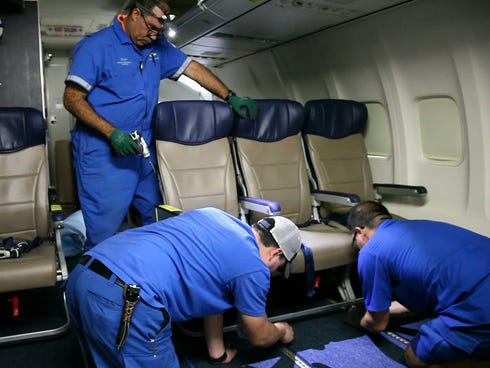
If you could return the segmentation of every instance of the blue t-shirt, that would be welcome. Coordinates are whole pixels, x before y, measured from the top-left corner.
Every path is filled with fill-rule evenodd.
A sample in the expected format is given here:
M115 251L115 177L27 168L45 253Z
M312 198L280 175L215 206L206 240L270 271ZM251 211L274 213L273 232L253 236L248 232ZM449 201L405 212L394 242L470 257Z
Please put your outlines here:
M250 226L214 207L190 211L175 217L142 227L128 230L118 234L102 242L87 253L102 262L125 282L140 285L142 298L151 305L158 308L166 307L174 321L182 321L194 318L221 313L235 306L240 313L256 317L265 315L265 303L270 284L270 270L260 257L259 248Z
M170 43L164 37L140 49L136 46L122 27L120 21L116 19L113 25L83 38L76 46L73 53L73 61L66 80L78 84L88 92L87 100L94 110L113 125L123 131L128 132L137 129L141 132L147 142L151 142L151 121L153 112L158 102L160 80L166 78L177 79L185 70L191 61L189 57Z
M433 316L439 316L439 320L448 329L456 327L482 326L490 324L490 249L490 238L486 237L456 226L439 222L423 220L393 220L383 221L359 253L358 268L367 310L374 312L387 310L392 300L397 300L411 310Z

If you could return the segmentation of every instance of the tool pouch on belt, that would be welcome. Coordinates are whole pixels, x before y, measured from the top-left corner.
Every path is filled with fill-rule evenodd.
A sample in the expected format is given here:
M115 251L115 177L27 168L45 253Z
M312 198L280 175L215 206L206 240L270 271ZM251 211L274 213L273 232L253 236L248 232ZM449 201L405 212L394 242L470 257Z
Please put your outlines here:
M139 293L141 288L137 285L128 285L126 284L123 289L124 305L123 309L117 338L116 343L117 349L119 349L123 346L127 339L129 335L129 330L130 324L134 311L135 306L140 299Z

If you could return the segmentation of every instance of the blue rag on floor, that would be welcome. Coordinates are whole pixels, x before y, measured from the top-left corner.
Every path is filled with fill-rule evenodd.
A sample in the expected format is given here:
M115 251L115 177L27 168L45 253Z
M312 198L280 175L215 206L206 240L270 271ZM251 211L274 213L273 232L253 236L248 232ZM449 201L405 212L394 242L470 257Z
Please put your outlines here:
M406 366L394 361L383 353L371 340L367 335L362 337L335 342L332 342L326 345L323 350L311 349L296 353L300 358L310 364L319 363L334 368L377 368L381 367L388 368L404 368ZM260 368L273 368L280 358L275 358L264 361L247 365L247 367Z

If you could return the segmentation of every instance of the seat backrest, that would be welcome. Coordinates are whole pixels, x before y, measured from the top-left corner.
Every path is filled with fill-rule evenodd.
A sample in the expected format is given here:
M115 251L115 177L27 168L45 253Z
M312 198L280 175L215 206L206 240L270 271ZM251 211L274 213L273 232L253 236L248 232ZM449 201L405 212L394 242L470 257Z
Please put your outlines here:
M46 123L41 112L32 108L0 108L0 209L0 239L12 236L18 239L32 239L38 236L47 236L49 232L49 213L48 190L49 180L46 141Z
M20 300L19 305L23 305L22 298L30 294L17 294L17 292L36 288L36 298L43 300L56 301L58 297L53 299L60 289L56 282L67 280L68 272L60 238L60 229L52 227L48 194L49 176L46 140L47 126L41 111L31 108L0 108L0 239L12 237L16 240L33 240L39 236L36 246L19 254L8 247L2 251L2 260L0 260L0 293L16 293ZM27 319L32 322L20 332L15 328L7 334L2 333L0 337L0 345L58 335L66 332L71 324L63 290L58 300L63 304L65 317L61 319L62 323L45 323L46 315L42 313L36 316L44 319L43 323L34 323L32 318ZM56 293L50 292L48 297L41 294L42 289L56 287ZM62 225L61 219L56 217L57 225Z
M154 135L160 176L164 189L167 204L172 205L186 211L197 208L210 206L221 209L235 216L239 216L236 180L229 140L233 123L233 113L229 105L220 101L201 101L171 101L159 103L154 118Z
M363 133L367 119L367 109L365 105L356 101L332 99L309 100L305 105L305 120L303 128L303 135L308 161L318 189L351 193L356 194L363 200L374 200L374 194L372 176L363 137ZM343 211L340 206L331 206L337 211ZM349 211L349 207L344 207L343 212Z
M235 123L234 138L234 147L236 151L240 170L245 183L245 191L248 196L267 199L279 202L281 206L281 215L287 217L297 224L307 222L311 216L311 199L305 160L301 144L301 138L300 134L303 121L303 106L295 101L283 99L272 99L262 100L257 100L259 111L255 121L240 119ZM255 222L258 218L251 218L250 223Z

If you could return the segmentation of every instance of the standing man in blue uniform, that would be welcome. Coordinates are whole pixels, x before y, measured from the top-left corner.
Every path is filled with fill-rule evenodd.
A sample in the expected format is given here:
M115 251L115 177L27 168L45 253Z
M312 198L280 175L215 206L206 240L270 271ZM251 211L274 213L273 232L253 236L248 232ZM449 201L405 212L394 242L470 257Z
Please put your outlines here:
M409 310L434 317L421 326L417 334L406 349L405 357L409 367L425 367L430 364L490 354L490 238L450 224L425 220L393 220L386 208L379 203L368 201L355 206L350 212L346 223L354 234L353 243L359 247L358 269L367 311L361 321L361 326L372 331L379 332L387 327L391 314Z
M156 176L146 158L139 155L140 149L129 133L138 129L147 143L152 142L152 115L158 102L160 80L166 78L177 79L183 74L194 80L217 96L226 100L238 114L244 114L246 108L251 119L255 118L257 106L254 100L237 96L206 67L192 60L163 37L166 22L172 17L167 2L160 0L140 0L131 4L126 15L119 15L111 26L86 37L78 43L73 52L73 62L65 82L64 105L77 119L76 126L72 133L73 152L79 198L87 231L86 250L92 247L115 233L121 224L131 204L139 211L143 225L152 222L153 207L161 202ZM155 165L154 146L150 145L151 159Z
M238 351L224 346L222 312L231 308L237 308L245 334L253 345L266 347L276 342L289 343L294 339L293 329L286 322L270 323L265 311L271 273L280 269L287 277L290 264L302 246L299 231L290 220L279 216L264 218L251 227L223 211L213 208L206 208L191 211L169 219L122 232L104 241L85 254L70 275L66 285L67 301L73 326L89 349L97 367L179 367L178 361L172 344L170 323L205 317L205 330L210 362L229 363ZM131 284L134 291L133 295L127 295ZM133 304L127 307L132 298Z

